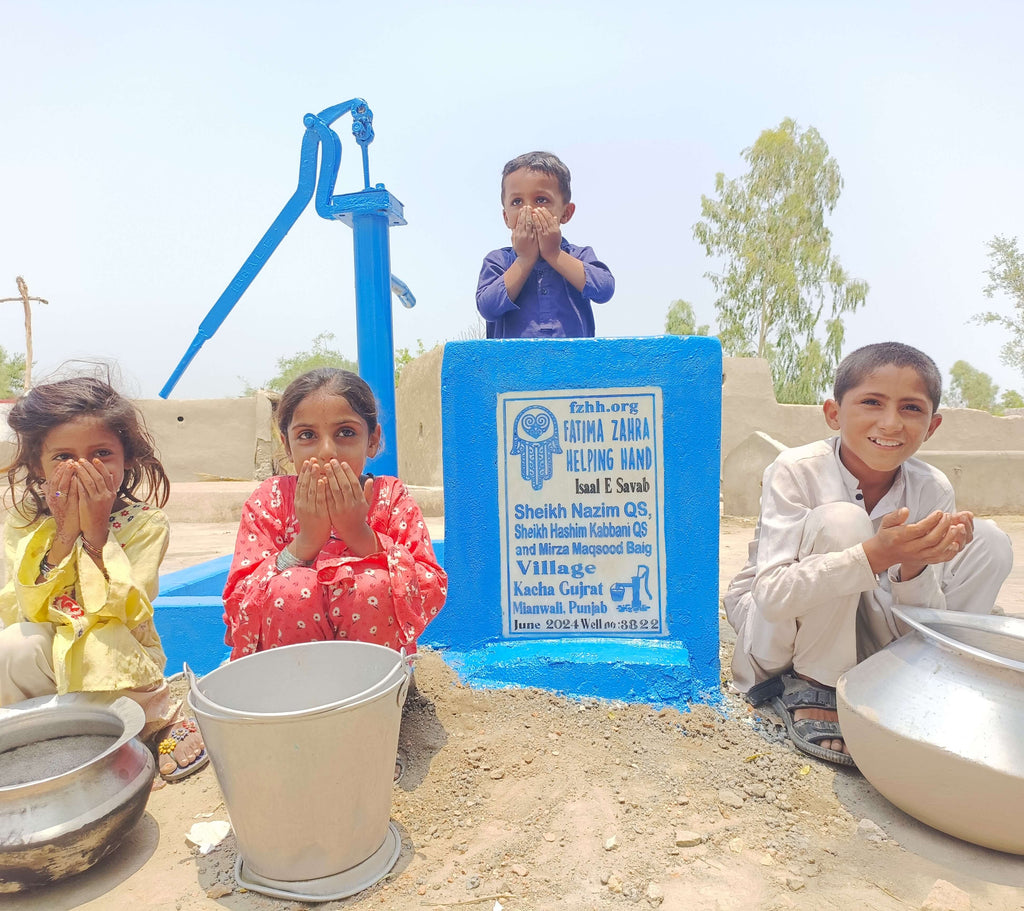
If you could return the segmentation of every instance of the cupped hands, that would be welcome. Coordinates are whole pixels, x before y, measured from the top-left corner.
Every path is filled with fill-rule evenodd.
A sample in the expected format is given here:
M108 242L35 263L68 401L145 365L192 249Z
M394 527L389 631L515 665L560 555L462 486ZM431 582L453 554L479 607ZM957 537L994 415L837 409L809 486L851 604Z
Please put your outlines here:
M950 561L967 546L973 538L973 514L966 511L947 513L938 509L916 523L908 523L909 509L903 507L883 517L878 532L863 545L872 569L877 574L899 563L901 580L906 581L919 575L927 565L939 564Z
M553 265L561 250L562 235L559 220L544 207L538 207L532 210L534 229L540 256Z
M109 517L117 498L119 481L100 459L88 460L83 458L78 460L69 459L59 463L46 483L45 497L47 506L56 523L56 535L48 555L49 562L57 564L69 554L80 536L96 551L100 551L107 540Z
M540 250L534 218L535 214L543 210L524 206L518 213L511 232L511 242L513 250L518 258L524 261L524 265L531 268L540 256Z
M364 556L378 549L376 536L366 523L372 495L373 480L369 478L364 485L348 463L334 459L322 464L316 458L305 460L299 470L295 498L295 513L300 530L291 548L297 558L304 561L313 561L333 534L346 543L351 551L359 556Z

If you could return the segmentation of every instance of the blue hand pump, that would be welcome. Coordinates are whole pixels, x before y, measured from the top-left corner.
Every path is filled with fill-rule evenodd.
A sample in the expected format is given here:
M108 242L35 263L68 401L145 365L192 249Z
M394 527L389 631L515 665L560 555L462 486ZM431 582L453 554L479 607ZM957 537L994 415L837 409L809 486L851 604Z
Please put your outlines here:
M342 221L353 228L356 313L357 355L360 374L373 390L379 402L379 418L385 441L384 451L373 460L371 468L377 473L397 475L393 331L390 298L392 291L407 308L415 305L415 298L406 284L390 273L389 227L405 224L403 205L379 183L370 187L367 145L373 141L372 112L364 99L356 98L304 117L305 132L301 145L299 178L296 190L201 323L194 339L158 395L166 399L204 343L216 332L315 194L315 208L320 217ZM341 141L330 125L350 111L353 119L352 132L361 149L364 188L357 192L333 195L341 160ZM316 169L319 151L319 179Z

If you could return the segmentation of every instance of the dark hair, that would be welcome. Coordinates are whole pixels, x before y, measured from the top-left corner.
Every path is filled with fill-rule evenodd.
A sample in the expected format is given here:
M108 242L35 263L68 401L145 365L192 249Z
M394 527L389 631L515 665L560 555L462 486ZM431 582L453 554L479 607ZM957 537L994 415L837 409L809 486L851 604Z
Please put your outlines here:
M376 400L368 384L356 374L340 368L320 367L298 377L290 383L282 394L277 409L277 422L283 439L287 444L288 430L297 407L308 396L321 390L345 398L354 411L366 421L370 435L377 427L378 421Z
M564 203L569 203L571 199L571 175L568 167L553 153L542 151L534 151L520 155L506 163L503 169L501 184L501 201L504 206L504 197L505 179L514 172L521 169L538 171L555 177Z
M927 355L915 348L898 342L885 342L860 347L845 357L838 366L834 386L834 399L839 404L845 393L865 380L869 375L886 366L907 367L915 370L924 384L933 406L933 413L939 409L942 390L941 374L933 360Z
M118 492L120 498L163 506L168 500L170 485L142 416L133 403L114 389L109 383L95 377L81 376L36 386L17 400L8 414L7 422L16 435L16 451L13 461L0 471L6 472L11 499L18 513L30 523L49 513L42 490L41 455L45 439L50 432L61 425L86 417L98 418L119 438L124 448L125 474ZM19 499L17 488L22 483L24 488Z

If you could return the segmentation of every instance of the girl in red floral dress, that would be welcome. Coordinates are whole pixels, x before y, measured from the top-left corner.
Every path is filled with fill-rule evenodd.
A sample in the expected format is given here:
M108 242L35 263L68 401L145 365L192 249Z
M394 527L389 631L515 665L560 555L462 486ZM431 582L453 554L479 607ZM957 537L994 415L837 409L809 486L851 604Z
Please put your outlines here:
M349 639L414 651L417 637L445 602L447 577L437 563L421 511L398 478L363 476L364 464L380 450L381 434L374 395L363 379L346 370L320 367L296 379L285 390L278 405L277 420L287 450L299 474L274 477L262 483L245 504L224 595L226 636L232 659L269 648L302 642Z

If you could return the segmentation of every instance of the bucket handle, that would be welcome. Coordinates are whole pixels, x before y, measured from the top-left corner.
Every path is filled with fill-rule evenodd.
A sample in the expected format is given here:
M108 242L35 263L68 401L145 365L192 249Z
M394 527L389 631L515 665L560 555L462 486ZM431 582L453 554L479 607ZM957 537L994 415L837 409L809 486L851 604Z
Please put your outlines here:
M405 678L402 683L397 692L397 705L400 711L404 705L411 683L413 671L413 664L417 654L409 655L403 645L400 651L401 660L399 666L405 670Z
M201 690L199 686L199 679L185 661L183 664L183 672L189 683L190 692L195 703L198 703L203 705L207 714L216 715L222 714L223 708L210 700Z
M401 658L383 678L372 686L361 692L334 703L328 704L300 713L306 715L316 715L341 708L347 705L359 702L372 690L383 688L399 673L404 673L405 678L398 690L398 708L402 707L410 685L412 676L412 665L415 655L408 655L404 647L400 651ZM189 683L194 706L199 707L207 714L223 719L243 720L248 719L257 720L263 715L238 711L219 705L208 698L199 687L199 680L186 662L183 666L184 674Z

